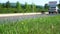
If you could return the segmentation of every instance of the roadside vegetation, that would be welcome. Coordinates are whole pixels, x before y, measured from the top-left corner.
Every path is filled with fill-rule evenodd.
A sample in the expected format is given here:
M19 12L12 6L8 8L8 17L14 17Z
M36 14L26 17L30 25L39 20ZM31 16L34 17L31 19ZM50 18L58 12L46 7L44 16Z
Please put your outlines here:
M48 4L44 4L46 5L44 6L35 5L34 3L30 4L26 3L25 4L21 4L21 3L17 1L16 3L11 3L8 1L5 3L0 3L0 13L25 13L36 12L40 12L44 10L46 13L48 10Z
M4 24L0 24L0 34L60 34L60 15L56 15L58 16L54 16L44 17L32 19L28 19L20 21L16 20L18 21L10 23L9 21L5 22L4 20Z

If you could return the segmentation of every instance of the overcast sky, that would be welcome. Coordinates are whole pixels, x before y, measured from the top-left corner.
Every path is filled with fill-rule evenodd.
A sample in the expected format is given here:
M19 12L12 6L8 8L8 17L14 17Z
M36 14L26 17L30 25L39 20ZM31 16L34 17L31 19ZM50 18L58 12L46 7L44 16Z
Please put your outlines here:
M59 2L59 0L9 0L11 3L16 3L18 1L23 4L25 4L26 1L28 4L32 4L33 3L37 5L44 5L44 4L49 2L50 1L57 1L58 4ZM0 0L0 3L4 3L8 1L8 0Z

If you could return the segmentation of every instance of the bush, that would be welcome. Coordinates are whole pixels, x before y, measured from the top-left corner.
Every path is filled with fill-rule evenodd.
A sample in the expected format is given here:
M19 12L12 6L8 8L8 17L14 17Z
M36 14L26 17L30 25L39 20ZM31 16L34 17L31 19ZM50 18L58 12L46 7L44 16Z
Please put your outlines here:
M41 11L42 14L45 14L45 11Z

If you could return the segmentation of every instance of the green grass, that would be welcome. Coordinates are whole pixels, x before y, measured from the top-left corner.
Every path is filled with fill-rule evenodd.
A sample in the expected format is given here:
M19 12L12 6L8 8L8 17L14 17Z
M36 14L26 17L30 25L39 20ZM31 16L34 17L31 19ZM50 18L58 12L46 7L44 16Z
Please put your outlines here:
M0 24L0 34L60 34L60 15L56 15L58 16L46 17L38 18L32 19L28 19L21 21L14 22L10 23L9 21L9 23L7 22L3 24Z

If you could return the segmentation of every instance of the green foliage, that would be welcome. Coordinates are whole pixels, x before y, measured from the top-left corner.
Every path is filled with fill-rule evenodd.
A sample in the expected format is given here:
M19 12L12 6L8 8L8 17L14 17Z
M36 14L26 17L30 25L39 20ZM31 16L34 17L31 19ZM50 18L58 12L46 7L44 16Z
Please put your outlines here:
M18 1L16 4L17 12L22 12L22 7L20 3Z
M15 8L7 8L9 9L5 8L1 8L0 11L0 13L18 13L16 11L18 10Z
M49 7L49 5L47 4L45 4L44 8L46 12L48 11Z
M32 5L32 12L36 12L36 6L33 2Z
M5 8L4 2L2 5L2 8Z
M8 0L6 3L1 3L0 6L0 13L23 13L36 12L40 12L44 10L46 13L48 10L48 5L46 3L44 7L42 6L38 6L33 3L30 5L26 3L25 4L25 5L20 4L17 0L17 3L15 3L11 4ZM46 9L45 10L45 8L46 8Z
M10 8L10 2L8 2L10 1L6 2L6 8Z
M60 9L60 4L58 4L58 8Z
M25 12L29 11L29 7L27 3L25 3Z
M2 8L1 2L0 4L0 8Z
M6 22L6 20L2 22L5 24L0 24L0 34L60 34L60 15L56 16L51 16L38 18L33 19L29 19L20 21L15 22L11 22L7 20ZM0 21L0 23L1 23L1 22Z
M36 8L36 12L40 12L43 11L43 6L39 6Z
M16 4L16 8L19 9L21 9L21 5L18 1Z
M31 5L28 5L26 2L25 5L25 12L32 12L31 9Z
M44 8L46 9L50 9L49 8L48 4L45 4Z

